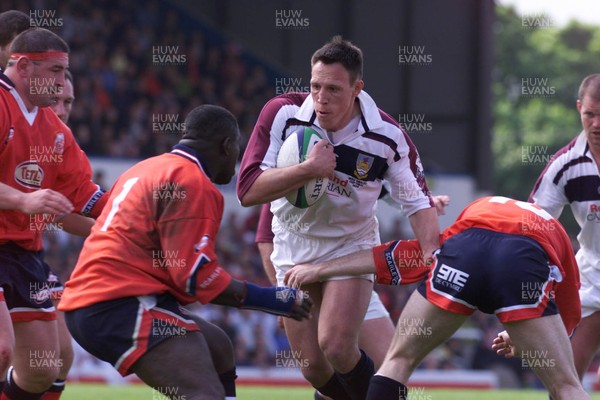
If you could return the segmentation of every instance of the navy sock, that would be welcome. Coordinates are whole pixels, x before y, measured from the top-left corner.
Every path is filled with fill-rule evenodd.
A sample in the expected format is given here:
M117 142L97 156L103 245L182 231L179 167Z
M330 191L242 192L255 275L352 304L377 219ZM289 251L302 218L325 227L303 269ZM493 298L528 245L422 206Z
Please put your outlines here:
M12 378L12 370L10 370L2 392L3 394L2 399L23 400L40 400L43 394L44 393L32 393L24 390L16 385L16 384Z
M220 374L219 375L220 380L224 388L226 397L236 397L236 392L235 379L237 378L236 371L236 367L232 368L232 369Z
M375 372L374 363L366 353L361 348L361 357L357 364L350 372L342 374L343 373L338 373L342 382L346 388L346 392L350 393L352 399L362 400L366 398L370 380Z
M351 400L351 398L348 394L337 373L334 373L330 380L321 387L315 388L322 394L331 398L335 400ZM315 400L320 398L316 396L315 394Z
M408 389L404 384L387 377L379 375L374 375L371 379L367 395L366 400L406 400L408 395Z

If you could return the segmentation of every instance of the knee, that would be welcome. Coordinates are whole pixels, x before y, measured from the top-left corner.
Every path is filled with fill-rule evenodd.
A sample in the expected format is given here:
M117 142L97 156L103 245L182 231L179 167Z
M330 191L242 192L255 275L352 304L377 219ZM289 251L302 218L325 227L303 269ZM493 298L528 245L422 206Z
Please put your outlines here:
M8 369L12 363L14 353L14 346L10 343L0 343L0 380L3 380Z
M55 362L56 366L51 366L47 365L34 368L29 364L29 368L25 368L25 371L16 371L21 380L25 381L29 391L37 392L41 392L48 389L58 377L61 362ZM51 360L45 360L49 362Z
M342 368L347 369L348 365L348 362L357 356L357 343L350 337L342 335L326 335L319 339L319 346L331 364L337 369Z
M70 337L68 341L61 341L60 350L60 356L59 365L61 373L59 375L59 379L63 374L66 379L66 375L70 369L72 365L74 358L74 352Z

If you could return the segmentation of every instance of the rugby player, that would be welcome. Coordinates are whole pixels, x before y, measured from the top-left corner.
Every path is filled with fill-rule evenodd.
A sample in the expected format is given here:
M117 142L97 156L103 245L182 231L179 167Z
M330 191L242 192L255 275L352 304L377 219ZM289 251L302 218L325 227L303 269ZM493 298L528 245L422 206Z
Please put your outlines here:
M416 367L428 353L452 335L475 310L495 314L507 329L494 340L493 347L500 355L521 356L525 366L531 367L544 383L554 399L590 399L583 389L576 373L569 338L580 319L581 311L578 293L579 275L569 238L559 222L542 209L531 204L503 197L485 197L468 205L453 224L441 233L442 247L429 267L422 260L421 249L417 241L395 241L330 261L311 265L297 265L286 273L285 282L294 287L341 274L355 275L376 272L378 284L396 285L421 281L420 286L411 296L399 319L393 341L383 364L371 380L367 400L408 399L408 390L405 384ZM420 321L427 329L427 334L404 329L412 321Z
M225 109L216 106L204 105L195 108L186 116L184 136L171 152L138 163L123 174L114 184L107 205L86 240L76 267L64 290L59 309L65 312L67 325L75 340L92 355L110 363L124 376L134 372L148 385L162 393L174 393L187 399L204 399L233 398L236 394L227 392L235 377L235 370L223 371L228 362L220 362L211 350L223 344L210 342L203 329L179 306L198 301L259 310L300 320L308 318L312 301L300 291L274 287L264 288L234 279L220 266L215 254L215 242L223 212L223 197L214 185L228 183L234 174L239 151L240 135L235 117Z

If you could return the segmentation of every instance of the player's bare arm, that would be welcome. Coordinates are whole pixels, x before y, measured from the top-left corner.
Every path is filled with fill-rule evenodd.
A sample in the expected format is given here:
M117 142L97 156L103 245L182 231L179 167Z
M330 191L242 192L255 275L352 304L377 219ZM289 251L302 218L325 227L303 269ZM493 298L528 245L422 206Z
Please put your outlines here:
M96 221L92 218L86 217L82 215L74 213L70 213L60 220L63 227L63 230L71 234L85 237L89 235L93 226Z
M322 177L327 177L333 180L333 176L336 163L336 157L333 151L333 146L329 144L326 140L321 140L313 147L306 160L298 165L282 168L270 168L264 171L256 180L245 195L240 200L242 205L246 207L259 204L267 203L282 197L291 191L300 187L313 178Z
M296 288L306 284L317 282L339 275L362 275L376 272L375 263L372 249L367 249L325 262L317 264L305 264L297 265L287 272L284 279L284 283L288 286Z
M412 228L423 252L423 258L427 264L433 255L433 254L440 246L439 227L436 208L434 207L420 210L411 215L409 219Z
M48 189L43 189L29 193L25 193L0 182L0 209L18 210L28 214L48 213L49 214L63 215L73 211L73 204L63 195L55 191Z
M261 287L248 282L244 282L234 279L232 279L229 285L215 298L211 302L215 304L262 311L272 314L282 316L289 317L299 321L311 317L310 311L313 303L307 293L294 289L279 287Z

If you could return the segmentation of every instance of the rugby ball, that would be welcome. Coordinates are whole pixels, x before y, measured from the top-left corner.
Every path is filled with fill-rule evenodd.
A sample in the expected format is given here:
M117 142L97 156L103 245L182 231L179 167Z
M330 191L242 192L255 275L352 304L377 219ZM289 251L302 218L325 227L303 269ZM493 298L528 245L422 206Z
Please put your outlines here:
M307 157L314 145L319 142L322 138L319 133L309 127L302 127L289 135L283 143L278 154L277 161L277 167L286 167L296 165L304 161ZM309 181L299 188L288 193L284 196L293 206L300 208L306 208L312 206L326 191L329 180L327 177L319 177Z

